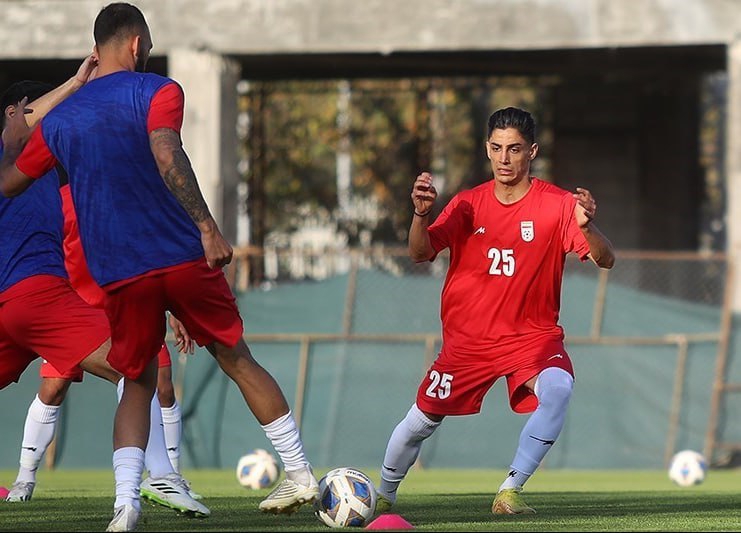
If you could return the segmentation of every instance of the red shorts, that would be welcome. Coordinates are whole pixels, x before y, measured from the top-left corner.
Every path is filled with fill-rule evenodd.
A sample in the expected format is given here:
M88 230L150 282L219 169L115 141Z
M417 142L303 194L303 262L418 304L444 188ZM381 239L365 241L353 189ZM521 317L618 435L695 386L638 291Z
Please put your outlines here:
M430 414L443 415L462 415L475 414L480 412L484 396L500 377L506 377L511 409L517 413L528 413L534 411L538 404L537 397L524 384L547 367L559 367L574 375L573 366L561 340L547 339L546 341L527 345L515 353L506 354L502 353L492 358L447 356L444 349L430 368L418 389L416 402L419 409Z
M139 377L163 343L166 332L165 310L170 310L181 322L198 345L203 346L216 342L231 347L235 346L243 334L243 324L233 295L221 269L210 269L204 259L186 267L142 277L109 291L105 306L111 326L112 349L107 359L113 368L131 380Z
M40 367L40 376L43 378L55 378L64 379L76 382L82 382L84 372L79 366L66 372L60 372L52 365L48 361L44 360ZM171 357L166 344L163 344L158 354L158 366L159 368L171 366Z
M41 356L63 374L76 368L80 362L102 345L110 336L109 323L103 311L90 306L81 299L65 279L54 276L33 276L14 285L13 289L30 288L18 292L23 294L0 303L0 389L18 380L25 368L37 357Z

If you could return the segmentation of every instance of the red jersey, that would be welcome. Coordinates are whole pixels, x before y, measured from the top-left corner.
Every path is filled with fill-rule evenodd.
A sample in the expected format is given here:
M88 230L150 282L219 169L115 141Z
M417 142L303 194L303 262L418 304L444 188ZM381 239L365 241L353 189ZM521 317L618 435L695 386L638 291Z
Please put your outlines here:
M77 293L89 304L97 308L103 308L105 293L93 279L88 269L80 239L76 216L69 185L65 184L60 189L62 200L62 207L64 219L64 238L63 243L65 266L69 277L70 283Z
M523 198L512 204L502 204L494 194L494 180L457 194L429 228L430 239L436 254L446 248L450 248L450 264L441 297L441 315L443 331L443 352L460 356L477 355L485 356L512 350L549 338L563 339L563 330L559 324L561 285L566 256L570 252L576 252L585 261L589 252L588 244L575 220L574 213L576 201L570 192L533 177L532 186Z

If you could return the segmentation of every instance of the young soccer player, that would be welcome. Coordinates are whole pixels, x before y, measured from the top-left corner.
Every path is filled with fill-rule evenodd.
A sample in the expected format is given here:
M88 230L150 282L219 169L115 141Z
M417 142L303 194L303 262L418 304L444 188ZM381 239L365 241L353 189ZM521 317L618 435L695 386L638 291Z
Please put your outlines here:
M417 262L432 261L444 248L450 250L450 264L441 297L442 349L420 384L415 403L390 436L382 465L378 510L384 512L394 504L398 487L419 454L423 442L438 428L445 416L479 413L484 396L497 379L506 378L511 409L518 413L533 413L523 428L511 468L492 505L493 514L534 513L519 494L557 438L563 426L573 384L573 366L564 345L564 332L558 322L562 278L566 254L575 253L583 260L590 259L601 268L612 268L615 259L611 243L595 226L596 203L589 191L578 187L574 194L530 175L530 164L538 153L534 120L528 112L513 107L496 111L489 117L486 150L494 179L456 195L431 225L430 216L437 194L431 174L424 172L415 179L411 196L415 210L408 240L410 257Z

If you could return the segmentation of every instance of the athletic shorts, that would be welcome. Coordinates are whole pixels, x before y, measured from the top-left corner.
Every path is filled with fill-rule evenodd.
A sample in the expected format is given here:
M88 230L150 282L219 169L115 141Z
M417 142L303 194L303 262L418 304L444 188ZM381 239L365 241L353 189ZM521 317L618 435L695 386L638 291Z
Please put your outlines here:
M55 378L64 379L76 382L82 382L84 372L79 366L73 369L63 373L58 371L55 367L45 360L44 359L40 367L40 376L43 378ZM158 368L171 367L171 357L166 344L163 344L158 354Z
M108 291L105 305L106 313L112 326L111 331L112 348L107 359L112 367L129 379L138 378L161 347L166 333L165 311L170 310L181 322L198 345L203 346L216 342L233 348L243 335L243 323L234 297L221 269L210 269L204 260L183 268L142 277Z
M34 276L16 284L14 289L24 284L34 289L0 304L0 389L17 381L28 365L39 356L45 359L58 371L64 374L78 367L79 363L103 344L110 336L109 323L104 312L85 303L70 286L67 280L54 276Z
M529 413L537 409L538 401L534 393L524 385L529 380L546 368L553 367L561 368L574 375L573 366L561 340L548 339L542 342L529 344L515 353L500 353L490 358L476 357L461 357L447 354L444 349L429 369L418 389L416 403L420 410L427 413L439 415L465 415L479 413L485 395L500 377L506 377L509 395L510 408L517 413Z

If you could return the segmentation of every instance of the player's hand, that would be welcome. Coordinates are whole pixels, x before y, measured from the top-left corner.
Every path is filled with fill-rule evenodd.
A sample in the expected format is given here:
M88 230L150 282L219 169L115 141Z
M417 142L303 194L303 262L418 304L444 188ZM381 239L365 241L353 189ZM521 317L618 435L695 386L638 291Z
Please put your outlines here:
M596 211L597 205L589 190L577 187L573 196L577 201L574 212L576 221L579 227L585 227L593 220L596 215Z
M86 57L80 66L74 78L75 82L81 86L95 78L99 60L97 54L93 53Z
M426 171L418 175L413 185L411 196L414 207L416 213L426 213L430 211L437 197L437 192L435 188L432 184L432 175Z
M201 239L207 263L210 268L220 268L230 263L233 255L233 248L224 238L218 228L214 227L211 231L201 233Z
M175 345L179 352L181 353L194 354L194 344L193 340L182 323L170 313L168 319L170 328L172 329L175 339Z
M13 150L19 153L30 137L32 130L27 123L24 114L33 112L30 108L26 108L29 99L25 96L22 100L12 107L6 118L6 126L2 133L2 141L6 151Z

